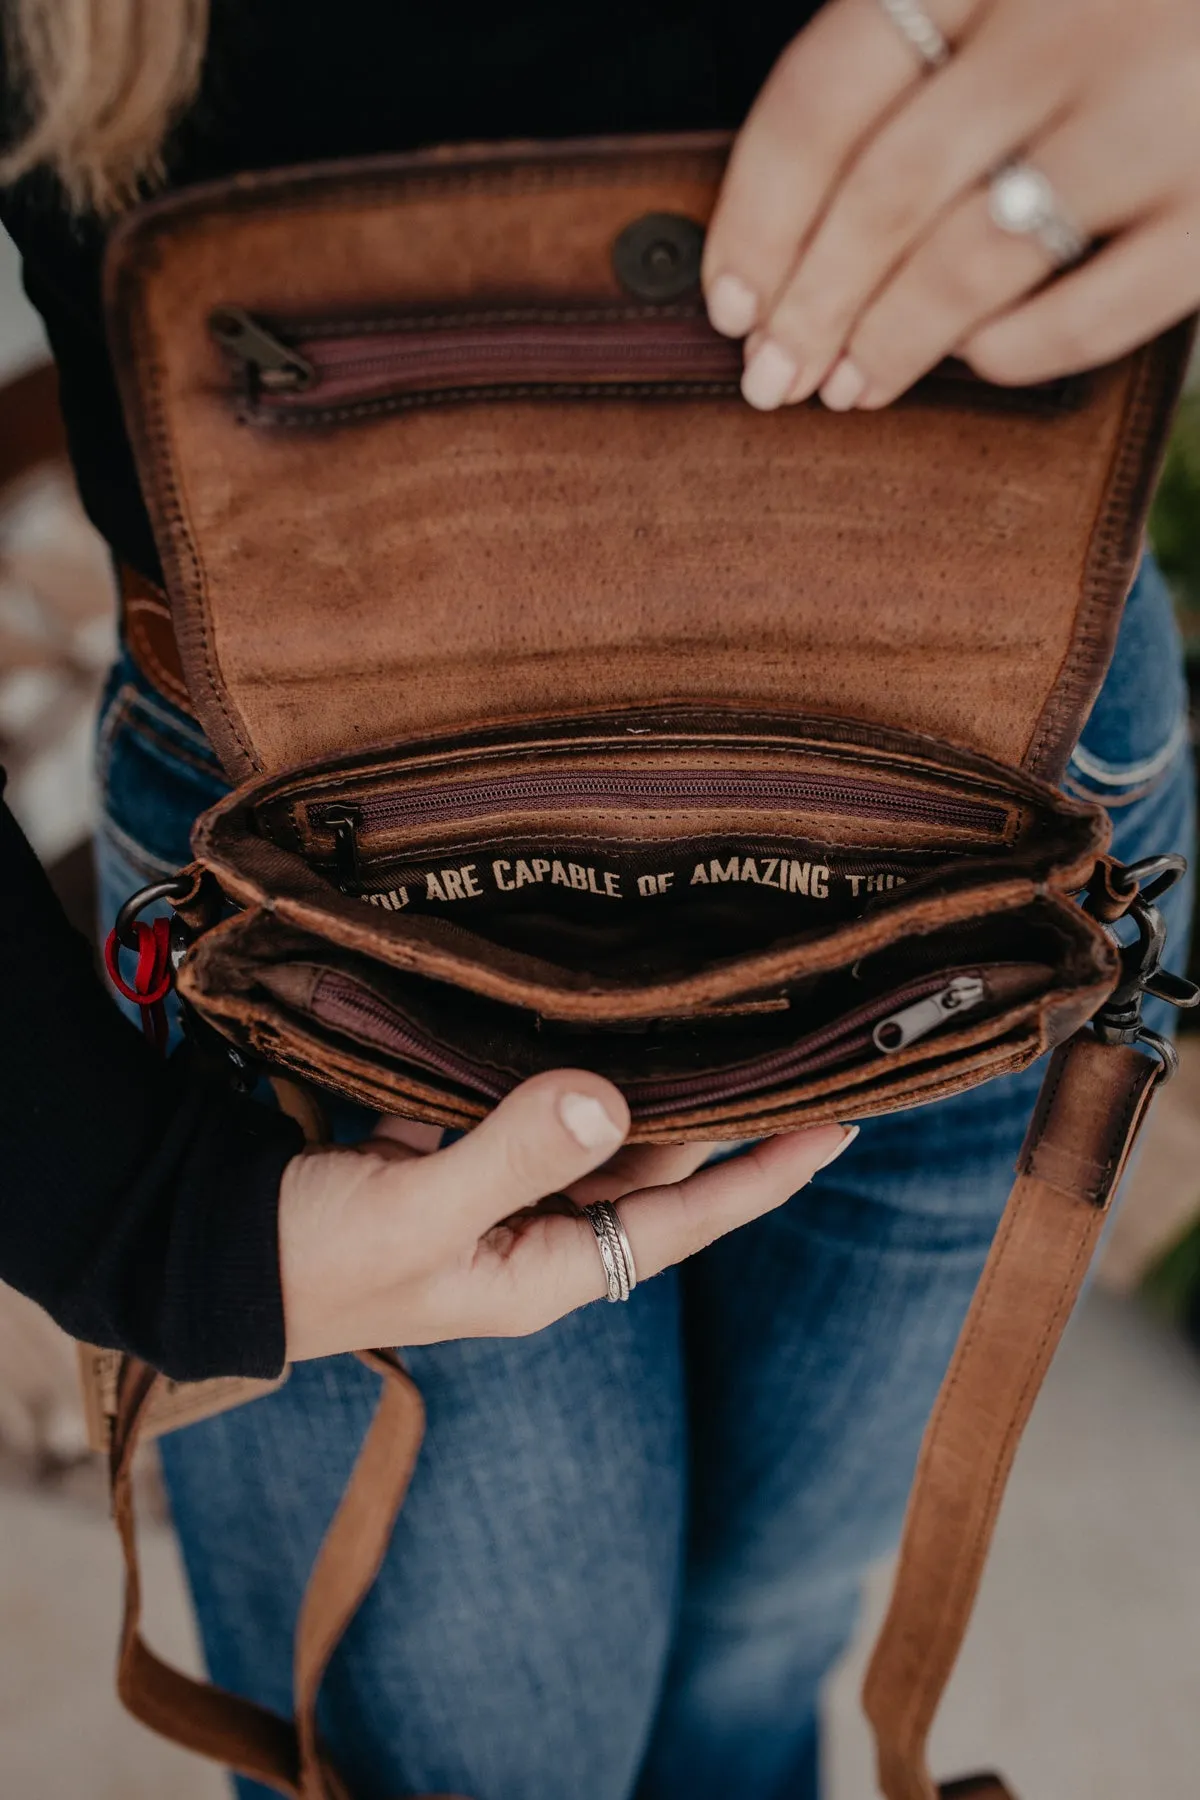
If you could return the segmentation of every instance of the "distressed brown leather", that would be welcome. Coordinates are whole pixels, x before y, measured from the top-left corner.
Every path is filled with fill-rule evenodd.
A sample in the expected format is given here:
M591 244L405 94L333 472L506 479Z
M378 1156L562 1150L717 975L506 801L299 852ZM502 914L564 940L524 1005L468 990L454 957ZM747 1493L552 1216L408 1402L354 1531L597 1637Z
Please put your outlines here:
M586 1063L622 1080L642 1141L763 1134L824 1117L853 1118L962 1090L1058 1046L1002 1228L921 1451L892 1605L866 1687L886 1800L934 1800L924 1741L967 1621L1012 1455L1158 1075L1156 1065L1083 1030L1118 980L1113 942L1075 900L1085 886L1105 921L1129 906L1101 810L1053 789L1107 667L1190 334L1182 327L1110 368L1038 390L1000 392L947 367L885 413L834 415L813 404L761 417L736 396L736 352L708 335L698 294L632 301L613 272L614 239L648 213L708 219L728 145L707 137L470 149L264 175L188 190L139 210L113 238L106 277L113 356L166 577L177 664L155 596L131 587L131 640L161 691L185 694L239 789L202 819L182 915L200 935L180 970L180 992L225 1037L294 1078L415 1116L465 1126L541 1059ZM420 1445L419 1400L393 1356L375 1352L385 1397L315 1571L298 1634L296 1724L185 1681L152 1658L140 1640L128 1463L156 1382L129 1366L114 1434L113 1477L129 1579L120 1692L145 1722L299 1800L350 1800L317 1741L312 1712L327 1658L373 1577ZM870 1056L877 1011L965 966L986 976L984 1011ZM208 332L213 313L234 308L281 359L237 377ZM940 1800L1012 1800L990 1774L943 1787ZM634 894L662 899L662 926L604 910Z
M184 711L193 712L175 636L169 601L159 587L125 564L119 571L122 638L139 670L162 695Z
M1100 683L1137 555L1146 501L1187 348L1182 331L1089 378L1070 405L963 383L878 413L831 414L815 403L762 417L733 395L587 396L405 410L318 431L260 431L239 422L226 364L207 333L210 313L231 303L284 321L501 305L584 306L626 300L611 268L612 241L627 223L653 211L708 218L726 153L725 139L691 138L463 150L263 175L188 189L137 211L114 237L107 278L114 360L166 574L187 687L204 726L233 777L451 725L630 702L711 697L824 711L920 730L1056 778Z
M1113 1196L1161 1072L1157 1064L1133 1049L1109 1046L1084 1033L1054 1054L1021 1156L1018 1176L927 1429L908 1510L891 1604L866 1677L863 1702L875 1733L880 1784L886 1800L935 1800L936 1790L924 1761L928 1732L965 1634L1011 1465L1029 1414L1080 1290Z
M757 1135L827 1118L857 1118L958 1091L965 1085L1024 1066L1089 1018L1111 989L1118 969L1111 940L1074 902L1107 838L1101 811L1066 798L1037 778L905 733L859 732L828 720L678 707L536 722L293 770L245 784L203 818L195 836L197 855L242 912L203 935L180 971L180 993L245 1052L365 1103L458 1128L480 1119L498 1094L538 1068L584 1063L616 1079L630 1101L635 1141ZM819 902L799 921L789 900L762 942L738 944L736 912L722 920L714 957L702 939L689 967L686 936L703 890L669 913L636 897L599 903L606 920L624 909L647 933L658 974L639 955L629 974L604 966L613 951L601 920L591 960L571 966L572 941L556 954L551 923L540 918L528 949L494 938L478 906L388 913L331 884L319 820L332 792L371 805L371 794L456 792L461 769L493 784L530 777L542 760L559 785L579 763L591 784L604 771L662 779L741 761L747 778L782 779L794 765L824 782L869 771L876 794L986 805L995 821L992 843L982 848L956 826L789 812L790 829L839 840L825 858L859 854L855 836L875 840L867 855L930 855L901 888L840 921ZM771 1055L757 1007L779 1006L778 1046L803 1038L804 1020L825 1005L838 972L878 961L889 949L921 938L936 969L939 943L970 928L973 948L948 948L942 962L997 968L1021 953L1021 931L1054 973L948 1030L864 1067L860 1059L736 1088L754 1054ZM444 1031L462 1030L461 1052L470 1055L479 1020L450 1027L446 986L492 1003L493 1037L482 1091L349 1038L276 973L284 965L345 967L347 957L376 968L374 994L428 1009L425 983L438 982ZM693 1068L703 1020L741 1008L753 1017L740 1052L726 1017L712 1031L706 1054L715 1073L701 1093L643 1104L638 1070L650 1052L645 1033L673 1022L689 1028L676 1062ZM656 806L643 817L590 798L586 825L598 844L657 842L665 814ZM670 821L674 835L729 828L703 798ZM570 831L573 814L553 808L530 814L526 828L551 837ZM748 802L737 807L736 830L744 838L771 826ZM376 833L380 856L412 839L414 827ZM845 1008L868 999L869 985L842 981ZM495 830L517 831L520 807L507 801ZM683 861L679 882L712 866L694 852ZM746 910L757 894L735 887Z

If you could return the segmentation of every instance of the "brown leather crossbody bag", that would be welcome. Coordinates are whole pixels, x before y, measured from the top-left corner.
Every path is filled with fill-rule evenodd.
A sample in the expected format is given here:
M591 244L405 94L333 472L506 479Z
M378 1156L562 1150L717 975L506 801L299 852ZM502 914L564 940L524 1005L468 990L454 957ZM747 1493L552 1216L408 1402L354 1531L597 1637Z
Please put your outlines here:
M616 1080L631 1103L635 1139L747 1138L830 1118L852 1120L952 1094L1056 1051L1004 1224L925 1443L893 1605L866 1692L887 1800L930 1800L924 1738L967 1620L1006 1470L1169 1046L1139 1052L1141 992L1191 998L1161 967L1155 897L1179 859L1128 872L1110 862L1106 814L1056 787L1108 663L1188 342L1178 330L1112 368L1031 390L996 390L949 366L885 413L837 416L812 405L760 417L739 399L740 350L709 330L698 290L699 253L726 146L707 138L469 150L260 176L186 191L140 210L115 236L107 270L114 362L167 580L174 637L189 700L237 787L197 823L194 867L176 882L178 989L194 1025L248 1064L390 1112L464 1128L537 1069L584 1064ZM373 1575L419 1443L419 1404L395 1358L380 1352L384 1405L317 1567L300 1627L295 1728L164 1671L138 1639L133 1582L121 1691L147 1722L303 1800L345 1795L314 1737L312 1702L331 1648ZM127 1465L157 1389L151 1372L127 1365L113 1409L119 1520L131 1549ZM1002 1794L991 1776L943 1793ZM1127 913L1137 928L1123 950L1110 928Z

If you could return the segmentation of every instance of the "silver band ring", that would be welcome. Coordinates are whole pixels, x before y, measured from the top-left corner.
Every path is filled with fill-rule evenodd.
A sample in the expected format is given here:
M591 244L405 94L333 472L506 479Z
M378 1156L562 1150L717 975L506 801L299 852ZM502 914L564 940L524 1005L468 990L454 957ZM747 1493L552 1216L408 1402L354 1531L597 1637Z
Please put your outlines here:
M1006 164L993 174L987 191L990 220L1000 229L1012 235L1035 237L1056 268L1064 268L1078 261L1088 249L1089 241L1063 209L1047 176L1032 164L1018 160Z
M918 0L877 0L880 7L889 20L928 68L933 69L943 66L950 58L950 45L944 34Z
M615 1303L627 1300L637 1283L636 1269L630 1244L616 1207L607 1201L600 1201L581 1209L594 1233L605 1274L608 1300Z

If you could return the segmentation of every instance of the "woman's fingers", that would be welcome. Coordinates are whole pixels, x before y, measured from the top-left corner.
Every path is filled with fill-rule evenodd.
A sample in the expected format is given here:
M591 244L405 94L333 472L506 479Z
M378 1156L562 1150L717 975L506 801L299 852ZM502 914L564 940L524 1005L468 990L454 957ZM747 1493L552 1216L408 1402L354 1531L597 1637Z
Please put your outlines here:
M616 1087L599 1076L585 1071L560 1070L535 1076L514 1090L472 1131L428 1160L423 1170L423 1202L437 1211L447 1233L457 1238L478 1237L494 1225L551 1194L567 1188L616 1154L629 1130L629 1108Z
M599 1198L592 1175L619 1150L630 1121L626 1105L613 1085L584 1071L559 1071L535 1077L513 1092L480 1126L447 1149L421 1157L386 1132L360 1151L336 1150L298 1155L283 1173L279 1217L280 1267L290 1357L302 1358L385 1344L418 1344L465 1337L522 1335L536 1330L604 1293L603 1269L593 1232L564 1190ZM693 1172L708 1145L631 1150L603 1174L606 1197L619 1197L640 1278L649 1276L780 1203L844 1147L853 1133L833 1124L763 1143L743 1157Z
M698 1252L719 1237L779 1206L845 1149L857 1134L857 1128L833 1124L768 1140L732 1161L710 1165L680 1181L640 1189L620 1199L619 1213L630 1243L639 1282ZM479 1285L477 1299L495 1332L536 1330L606 1293L605 1272L589 1222L554 1211L507 1223L483 1246L472 1275Z
M1033 22L1003 9L985 16L943 69L914 90L868 141L843 176L829 206L773 306L745 375L745 396L760 407L806 399L824 381L866 304L960 195L978 189L989 172L1042 129L1062 107L1073 78L1071 63L1056 52L1056 8L1048 7ZM761 358L776 375L774 387L761 376ZM781 379L791 370L795 372L785 392Z
M860 317L824 397L829 405L885 406L983 326L1042 285L1055 270L1052 257L1037 236L1003 232L990 215L988 189L982 184L950 210ZM1135 89L1069 119L1029 147L1028 159L1047 179L1065 218L1087 240L1121 231L1154 208L1175 177L1170 146L1160 144L1133 155L1135 144L1150 134L1154 104L1150 94ZM1154 330L1146 304L1157 300L1159 271L1143 264L1144 294L1132 314L1146 320L1142 329L1108 334L1123 350ZM1050 303L1053 295L1086 279L1087 269L1046 289L1047 319L1066 319L1071 302ZM1099 350L1080 361L1044 360L1047 373L1060 374L1102 359ZM1176 310L1162 313L1163 324L1185 310L1196 283L1192 279L1181 291ZM1111 264L1102 256L1093 267L1106 285ZM1088 332L1089 350L1100 343L1099 332ZM1084 291L1095 299L1101 289L1089 283Z
M1004 385L1023 385L1090 368L1115 359L1184 317L1195 306L1200 287L1200 201L1178 207L1113 242L1091 261L969 337L961 347L963 356L985 380Z
M846 1149L857 1135L857 1128L832 1124L765 1140L737 1159L707 1165L685 1180L668 1186L641 1190L622 1200L620 1209L641 1278L647 1278L695 1254L716 1239L779 1206Z
M800 246L813 227L856 147L903 95L926 78L923 64L874 0L834 0L781 54L738 136L706 240L703 281L712 324L730 336L744 336L763 323L792 269ZM956 34L978 6L980 0L929 0L928 13L948 35Z
M570 1186L571 1198L581 1206L604 1200L612 1201L640 1188L658 1186L681 1181L699 1169L720 1146L709 1141L665 1146L625 1145L609 1162Z

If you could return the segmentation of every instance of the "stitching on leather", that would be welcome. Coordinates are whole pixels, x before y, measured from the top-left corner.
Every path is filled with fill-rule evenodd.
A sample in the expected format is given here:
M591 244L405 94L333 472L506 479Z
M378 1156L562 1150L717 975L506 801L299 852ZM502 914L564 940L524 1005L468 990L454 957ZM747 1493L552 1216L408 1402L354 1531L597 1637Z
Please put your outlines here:
M579 161L541 160L522 163L494 163L465 168L460 164L407 170L402 174L385 165L374 174L333 184L317 175L299 179L300 192L289 193L282 180L277 187L268 183L240 192L234 189L221 199L225 210L241 214L265 207L272 214L336 210L351 205L377 208L394 204L397 198L426 198L450 191L457 196L502 193L520 196L542 192L593 186L615 171L628 179L660 178L664 172L713 180L724 155L716 146L705 149L641 152L630 155L582 152ZM149 228L158 242L192 226L197 215L204 217L212 203L212 195L196 195L193 204L155 219Z
M423 407L482 401L558 398L593 400L642 398L703 397L733 397L740 391L736 379L715 380L682 380L678 382L616 383L532 383L435 389L396 395L334 408L296 408L278 412L246 405L242 410L245 417L254 423L272 427L306 428Z
M1145 352L1121 421L1088 551L1082 594L1071 640L1042 715L1032 745L1023 759L1024 766L1037 769L1054 746L1077 703L1084 673L1103 648L1098 638L1103 622L1102 605L1106 583L1100 576L1111 554L1119 552L1118 518L1130 494L1134 458L1140 455L1149 423L1149 412L1144 402L1151 365Z
M264 198L273 212L336 208L358 200L376 207L394 203L398 194L504 192L520 194L594 184L596 172L611 173L614 167L627 175L671 170L711 176L715 152L709 150L624 158L596 158L580 165L549 164L464 171L457 169L415 171L399 179L382 170L376 179L325 192L318 189L292 201L267 193L228 194L225 205L235 212L261 203ZM137 277L135 317L141 322L147 380L139 383L147 441L162 484L163 505L174 544L181 541L196 583L200 644L207 681L232 737L255 770L263 765L231 712L213 655L211 617L204 571L176 481L171 439L163 401L165 374L145 303L145 287L140 279L156 259L161 241L175 237L192 223L192 207L154 221L149 234L129 240L121 285ZM195 204L201 213L210 202L202 195Z
M915 1681L910 1704L901 1715L903 1741L917 1718L928 1711L928 1701L943 1692L946 1676L939 1667L945 1660L944 1634L951 1619L950 1601L961 1571L977 1565L993 1527L1007 1473L1024 1425L1026 1414L1042 1378L1046 1347L1059 1332L1075 1302L1081 1269L1089 1261L1096 1233L1093 1229L1080 1238L1052 1311L1046 1319L1006 1429L992 1461L992 1472L975 1531L969 1536L942 1587L943 1599L931 1637L933 1645L925 1663L926 1679ZM979 1336L988 1297L996 1281L1003 1254L1015 1228L1019 1206L1008 1208L993 1249L990 1274L977 1292L973 1327L955 1358L955 1367L930 1426L930 1444L934 1443ZM1129 1127L1148 1090L1141 1080L1133 1085L1125 1102L1115 1149L1105 1166L1105 1182L1110 1182L1119 1164ZM919 1750L923 1753L928 1727L920 1735ZM1052 1089L1058 1091L1061 1069Z
M608 305L511 307L459 312L448 308L432 313L357 318L350 312L341 320L323 319L316 323L293 323L291 329L307 338L341 337L423 330L444 330L448 333L468 326L520 323L597 323L671 319L704 319L706 315L701 303L651 305L613 304Z
M504 193L517 196L592 186L602 177L661 177L666 173L711 179L721 158L720 145L686 150L643 152L627 156L598 151L570 164L552 161L413 169L401 174L386 165L370 176L331 185L323 184L318 176L298 179L296 194L268 183L240 192L236 188L221 197L226 212L243 214L265 206L274 214L321 211L357 204L377 208L415 195ZM190 560L198 591L200 645L208 680L232 737L255 769L263 767L232 715L214 666L210 614L203 572L175 480L170 460L162 477L164 508ZM213 195L201 189L189 204L153 217L142 233L130 236L122 246L124 261L119 280L122 287L156 259L160 245L190 228L213 205ZM149 383L139 383L148 441L162 470L162 450L171 448L162 408L163 371L139 290L136 313L153 348L148 358ZM1061 670L1055 696L1023 764L1037 769L1069 707L1062 689L1080 685L1079 675L1088 662L1081 643ZM1133 464L1145 438L1157 391L1139 409L1131 405L1125 422L1127 455L1121 461L1126 484L1112 483L1106 514L1112 521L1118 501L1133 484ZM1094 613L1096 579L1080 613Z
M1066 1053L1058 1059L1057 1066L1052 1065L1043 1083L1028 1130L1027 1141L1018 1163L1018 1173L1023 1174L1030 1172L1031 1160L1041 1136L1054 1099L1057 1095L1066 1067Z
M1130 509L1136 510L1139 476L1143 486L1147 478L1142 466L1144 446L1169 397L1165 372L1156 364L1152 348L1141 353L1138 371L1127 401L1087 557L1082 596L1072 640L1022 766L1036 772L1064 749L1063 739L1072 726L1090 673L1105 648L1101 637L1110 609L1105 603L1112 584L1110 563L1123 560Z
M180 545L190 563L199 607L198 627L205 674L220 711L235 742L256 769L262 766L230 711L214 659L211 637L211 618L204 571L177 485L173 442L164 401L165 373L146 305L144 284L135 289L136 307L130 313L140 324L147 378L138 384L143 402L142 418L148 447L161 487L162 503L173 549ZM124 272L125 280L144 273L144 265L154 260L152 247L142 244L140 256L132 259ZM136 369L137 363L129 343L130 361Z
M1148 1062L1149 1080L1139 1072L1127 1089L1121 1110L1115 1122L1115 1131L1108 1141L1114 1146L1103 1162L1051 1145L1042 1145L1038 1140L1067 1062L1064 1058L1047 1103L1046 1112L1036 1119L1036 1130L1031 1128L1029 1156L1021 1160L1020 1171L1042 1181L1072 1199L1094 1207L1103 1204L1119 1168L1127 1135L1148 1088L1157 1078L1153 1066ZM1096 1172L1090 1181L1067 1185L1066 1180L1056 1177L1052 1164L1061 1157L1063 1163L1082 1172L1085 1166Z
M1142 1106L1148 1093L1152 1091L1158 1080L1158 1072L1153 1064L1148 1064L1149 1075L1140 1077L1130 1084L1118 1129L1112 1140L1114 1147L1103 1169L1101 1181L1088 1197L1094 1205L1101 1205L1105 1200L1114 1182L1126 1150L1126 1141L1134 1120Z
M945 1646L941 1642L951 1618L951 1601L961 1571L976 1565L993 1529L1004 1481L1024 1425L1031 1389L1037 1393L1045 1348L1074 1304L1079 1266L1090 1258L1091 1235L1084 1237L1077 1246L1051 1314L1047 1317L1016 1404L993 1460L993 1468L976 1530L968 1537L942 1587L943 1599L931 1637L933 1641L925 1666L926 1678L915 1681L910 1704L901 1716L906 1735L919 1715L927 1712L930 1695L936 1700L943 1690L948 1675L939 1668L945 1660ZM976 1322L964 1346L930 1434L933 1443L978 1336L988 1294L994 1285L1002 1257L996 1254L992 1266L993 1273L985 1289L979 1289L976 1305ZM1017 1209L1013 1208L1007 1231L1003 1222L996 1247L1006 1246L1015 1228ZM920 1733L919 1750L922 1757L928 1733L927 1725Z

